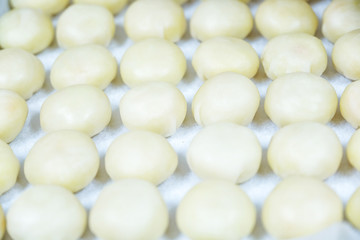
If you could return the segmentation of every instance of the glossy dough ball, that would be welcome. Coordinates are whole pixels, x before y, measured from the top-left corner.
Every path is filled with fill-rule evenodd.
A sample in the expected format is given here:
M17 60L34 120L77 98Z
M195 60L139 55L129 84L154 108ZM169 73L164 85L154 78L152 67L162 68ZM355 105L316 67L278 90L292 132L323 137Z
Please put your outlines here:
M116 14L120 12L125 6L127 4L128 0L74 0L74 3L78 3L93 4L99 5L104 7L114 14Z
M259 59L257 54L250 44L241 39L226 37L218 37L203 42L201 43L193 56L192 64L196 72L200 78L205 80L223 72L235 72L243 75L251 79L257 72L259 67Z
M262 149L256 135L248 128L231 123L224 122L207 126L201 130L192 140L187 153L187 161L192 171L201 178L206 179L221 179L230 181L234 183L241 183L248 180L255 175L259 168L262 155Z
M346 214L346 218L350 221L350 223L358 229L360 229L360 188L358 188L351 197L347 204L345 214Z
M98 87L102 89L106 88L115 77L117 70L117 62L111 52L101 45L90 44L71 48L65 51L57 58L52 67L50 77L52 86L56 89L61 89L71 85L84 84L89 84Z
M343 219L343 208L341 200L331 188L321 181L310 177L291 177L280 182L270 194L265 201L262 211L262 221L267 232L274 237L278 239L288 239L306 236L314 234L336 223L340 223Z
M169 220L168 211L164 201L160 193L154 185L146 181L138 179L126 179L113 182L104 187L90 212L89 221L90 230L98 237L104 240L121 239L141 240L145 239L150 240L157 240L162 236L167 228Z
M165 0L137 0L129 6L126 12L124 20L124 27L128 37L135 41L143 40L143 39L156 37L165 39L174 42L180 40L186 29L186 21L183 10L180 5L173 1Z
M0 139L0 195L12 188L15 185L19 171L20 167L20 164L9 145ZM0 236L1 234L1 228L0 230Z
M264 49L261 59L266 75L273 80L285 74L296 72L309 72L319 76L324 72L327 66L327 53L320 39L308 34L302 33L294 33L290 34L286 34L275 37L268 42Z
M31 187L26 190L17 198L8 211L6 219L7 221L7 230L12 239L21 239L28 240L32 239L43 240L51 240L60 239L75 240L80 238L84 232L86 227L86 211L77 198L70 192L62 187L50 185L39 185Z
M186 60L184 54L180 48L172 42L158 38L153 38L137 42L129 48L127 50L123 56L120 65L120 71L123 82L131 87L137 86L147 82L156 81L163 81L175 84L179 83L183 77L186 71Z
M109 123L111 119L112 110L111 107L110 102L106 94L98 88L90 85L74 85L60 90L49 96L42 105L40 112L40 123L42 128L45 132L49 132L64 129L81 131L92 137L102 131Z
M252 81L240 74L230 72L217 75L206 81L200 88L193 99L192 106L192 110L195 120L199 125L204 126L218 122L225 121L233 122L242 125L247 125L252 121L260 103L260 97L258 89Z
M115 32L115 25L114 18L110 11L103 7L91 4L75 4L66 9L60 16L58 20L56 34L58 43L60 47L65 48L88 44L98 44L106 46L109 44L113 37Z
M359 127L360 125L360 81L356 81L348 85L345 89L341 97L340 102L340 109L341 113L345 120L351 124L355 129Z
M254 205L246 194L237 186L231 183L224 181L219 181L209 180L196 185L187 193L178 206L176 214L176 221L180 231L193 240L201 240L205 239L220 240L240 239L250 234L255 226L256 218L256 210Z
M58 13L61 11L69 4L70 0L10 0L11 4L14 8L35 8L40 9L46 13L53 15Z
M128 91L123 97L120 102L120 114L124 125L131 130L145 130L154 132L162 135L166 137L174 134L176 130L182 123L184 121L187 109L187 103L182 93L172 84L165 82L151 82L134 88Z
M2 239L5 233L6 229L5 216L1 206L0 207L0 239Z
M292 73L281 76L270 84L267 90L264 106L266 113L275 124L279 126L283 126L292 123L304 121L314 121L322 123L327 123L332 119L336 112L338 101L337 95L333 86L325 79L310 73Z
M360 143L360 130L357 130L350 139L347 145L346 152L348 160L351 164L353 166L359 171L360 171L360 151L359 147Z

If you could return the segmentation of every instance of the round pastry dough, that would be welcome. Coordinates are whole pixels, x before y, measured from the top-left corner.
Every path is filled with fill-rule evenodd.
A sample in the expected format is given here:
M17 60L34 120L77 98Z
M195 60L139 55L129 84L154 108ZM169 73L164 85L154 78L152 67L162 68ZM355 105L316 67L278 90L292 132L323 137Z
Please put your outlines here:
M0 239L2 239L5 233L6 229L5 216L1 206L0 204Z
M196 72L200 78L205 80L223 72L235 72L243 75L251 79L257 73L259 66L259 59L257 54L250 44L241 39L226 37L218 37L202 42L193 56L192 64Z
M11 6L15 8L33 8L40 9L45 12L51 15L55 15L61 11L69 4L70 0L10 0Z
M325 79L310 73L292 73L281 76L270 84L266 92L264 107L266 113L275 124L279 126L283 126L292 123L304 121L314 121L322 123L327 123L332 119L336 112L338 101L337 95L333 86Z
M119 180L125 178L140 178L151 182L156 185L164 181L174 173L178 163L178 156L172 147L164 137L155 133L144 131L133 131L121 135L112 142L106 153L105 160L105 167L107 172L113 180Z
M94 179L99 167L99 155L96 146L90 137L83 133L77 131L67 130L62 130L47 134L35 143L26 158L24 164L24 172L27 179L31 184L52 184L59 185L68 189L73 192L77 192L87 186Z
M271 39L265 46L261 59L266 75L273 80L285 74L296 72L309 72L319 76L324 72L327 66L327 53L320 39L308 34L302 33L292 33L278 36Z
M20 167L20 164L9 145L0 139L0 195L12 188L15 185L19 171ZM1 223L0 225L0 236L1 234Z
M289 33L307 33L313 35L315 34L318 25L318 21L317 17L311 7L306 1L302 0L266 0L260 4L257 11L255 16L255 20L256 26L259 31L265 38L269 39L282 34Z
M26 240L30 239L45 240L61 239L74 240L79 239L85 231L87 218L86 217L86 211L77 198L70 192L62 187L50 185L39 185L31 187L26 190L17 198L8 211L6 219L7 221L7 230L12 239L22 239Z
M145 130L154 132L162 135L166 137L173 135L176 131L176 130L182 123L184 121L187 109L187 104L184 96L174 85L166 82L150 82L134 88L126 93L121 100L119 105L121 118L124 125L131 130Z
M236 0L240 2L249 3L251 0ZM209 1L209 0L202 0L202 1ZM176 1L179 1L179 0L176 0ZM181 0L180 1L181 1Z
M155 81L163 81L175 84L179 83L183 77L186 71L186 59L181 49L173 43L164 39L157 38L153 38L140 41L129 47L123 56L120 65L120 71L123 82L131 87L137 86L146 82Z
M56 89L61 89L71 85L84 84L89 84L98 87L102 89L106 88L115 77L117 72L117 62L111 52L101 45L91 44L71 48L63 52L56 60L51 69L50 78L52 86Z
M351 164L353 166L359 171L360 171L360 151L359 147L360 141L360 130L357 130L350 139L347 145L346 152L346 153L348 160Z
M143 39L156 37L163 38L170 41L175 42L181 39L186 30L186 21L183 10L180 5L173 1L165 0L137 0L129 6L126 12L124 20L124 27L128 37L135 41L143 40Z
M241 183L248 180L256 174L260 165L262 154L262 149L256 135L249 129L245 127L237 125L233 123L224 122L207 126L201 130L193 139L190 144L187 154L187 161L191 170L197 175L204 179L221 179L230 181L234 183Z
M274 237L278 239L289 239L312 235L336 223L340 223L343 219L343 208L341 200L331 188L321 181L310 177L291 177L280 182L266 199L262 211L262 221L267 232Z
M360 125L360 111L359 113L360 107L360 81L355 81L347 86L344 91L341 97L340 102L340 110L342 115L347 122L349 122L356 130Z
M77 130L85 133L90 136L94 136L103 130L109 123L111 119L112 110L111 107L110 102L106 94L98 88L90 85L74 85L60 90L48 97L43 104L40 111L40 123L43 130L47 132L65 129L72 130Z
M146 181L138 179L126 179L113 182L104 187L90 212L89 221L90 230L98 237L104 240L120 239L143 240L141 239L154 240L159 239L164 233L167 228L169 220L168 211L164 201L161 196L157 188L152 184Z
M219 181L209 180L198 184L187 193L178 206L176 214L176 221L180 231L193 240L199 240L208 239L217 240L240 239L250 234L254 228L256 220L256 208L248 196L237 186L226 181Z
M345 212L346 216L350 223L358 229L360 229L360 188L358 188L351 197L347 204Z
M190 23L190 30L192 37L204 41L216 37L225 36L230 37L245 38L251 31L253 27L253 20L251 12L249 8L245 3L234 0L223 0L221 1L205 1L200 3L191 18Z
M192 106L192 110L195 120L199 125L204 126L223 121L233 122L242 125L247 125L252 121L260 103L260 97L258 89L252 81L240 74L230 72L222 73L206 81L200 88L193 99Z
M94 44L98 44L106 46L110 43L115 33L115 25L114 18L110 11L101 6L90 4L76 4L67 8L60 16L58 20L56 34L59 47L66 48L93 43Z
M74 0L74 3L79 3L92 4L96 4L104 7L114 14L116 14L120 12L126 5L128 1L129 0Z
M34 53L40 52L49 46L53 40L54 35L54 31L51 19L47 14L42 11L38 9L24 8L19 9L15 9L8 12L1 16L0 21L0 46L3 48L21 48L27 51Z
M270 166L276 174L283 178L296 175L315 177L321 180L325 179L335 173L339 167L343 154L342 145L335 132L329 126L314 122L301 122L288 125L280 129L272 138L267 151L267 159Z

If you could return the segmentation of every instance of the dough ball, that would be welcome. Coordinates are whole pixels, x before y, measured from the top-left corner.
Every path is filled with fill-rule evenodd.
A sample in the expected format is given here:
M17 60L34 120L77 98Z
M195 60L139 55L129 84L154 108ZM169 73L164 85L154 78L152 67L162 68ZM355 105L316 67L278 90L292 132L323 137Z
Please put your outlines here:
M324 12L322 19L322 33L329 41L334 42L344 34L354 30L360 28L360 0L342 0L340 1L332 1L328 6Z
M94 4L102 6L106 8L111 12L114 14L116 14L120 12L125 6L127 4L128 0L74 0L74 4L75 3Z
M233 122L242 125L247 125L252 121L260 103L260 97L258 89L252 81L240 74L229 72L222 73L206 81L200 88L193 99L192 106L192 110L195 120L199 125L204 126L223 121Z
M106 88L115 77L117 72L117 62L111 52L101 45L91 44L71 48L63 52L56 60L52 67L50 77L52 86L56 89L61 89L72 85L83 84L89 84L98 87L102 89Z
M108 98L105 93L98 88L90 85L75 85L67 87L56 92L48 97L43 104L40 111L40 122L42 129L46 132L48 132L65 129L72 130L77 130L85 133L90 136L94 136L103 130L109 123L111 119L112 109Z
M126 12L124 20L124 27L128 37L135 41L143 40L143 39L155 37L163 38L170 41L175 42L181 39L186 30L186 25L187 25L183 10L180 5L173 1L165 0L137 0L129 6Z
M314 121L322 123L327 123L332 119L336 112L338 101L337 95L333 86L325 79L310 73L292 73L281 76L270 84L266 92L264 107L266 113L273 122L280 127L292 123L304 121Z
M290 124L280 129L272 138L267 151L267 159L270 166L276 174L283 178L296 175L315 177L322 180L334 174L337 170L340 164L343 154L342 145L335 132L329 127L320 123L312 122L300 122L298 123Z
M308 34L302 33L294 33L290 34L286 34L275 37L268 42L264 49L261 59L266 75L270 78L274 80L279 77L286 74L296 72L309 72L319 76L324 72L327 66L327 53L320 39Z
M0 239L2 239L5 233L6 229L5 216L1 206L0 204Z
M259 66L259 59L257 54L250 44L241 39L226 37L216 37L201 43L193 56L192 64L196 72L200 78L205 80L223 72L235 72L243 75L251 79L257 73Z
M150 82L134 88L128 91L123 97L120 102L119 108L123 124L130 130L145 130L154 132L162 135L166 137L173 135L178 127L181 125L185 118L187 109L187 103L182 93L172 84L165 82Z
M0 139L0 195L12 188L15 185L19 171L20 167L20 164L9 145ZM1 235L1 226L0 228L0 237Z
M164 201L157 188L152 184L144 180L136 179L126 179L113 182L104 187L90 212L89 221L90 230L98 237L104 240L119 239L141 240L145 239L150 240L154 240L158 239L163 235L167 228L169 220L168 211Z
M86 211L77 198L70 192L62 187L50 185L38 185L27 189L17 198L8 211L6 219L7 221L7 230L12 239L19 239L28 240L32 239L43 240L51 240L60 239L75 240L80 238L84 232L86 227Z
M341 97L340 102L340 109L341 113L345 120L351 124L354 128L358 128L360 125L360 81L356 81L348 85L345 89Z
M360 148L359 150L360 142L360 130L357 130L350 139L347 145L346 152L346 153L348 160L351 164L353 166L359 171L360 171Z
M280 182L270 194L265 201L262 211L262 221L267 232L274 237L278 239L289 239L312 235L336 223L340 223L343 219L343 208L341 200L331 188L321 181L310 177L291 177Z
M174 173L178 163L178 156L172 147L164 137L155 133L144 131L133 131L121 135L114 140L108 149L105 158L105 167L107 172L113 180L119 180L125 178L140 178L151 182L156 185L164 181Z
M153 38L140 41L131 46L124 54L120 64L120 71L123 82L131 87L137 86L146 82L155 81L163 81L175 84L179 83L183 77L186 71L186 60L183 52L178 46L171 42L164 39L157 38Z
M360 80L360 29L358 29L345 34L337 40L333 47L332 56L332 60L335 68L339 73L352 80Z
M47 14L42 11L38 9L23 8L11 10L0 17L0 46L5 49L6 48L21 48L27 51L34 53L39 53L50 45L53 40L54 35L54 31L51 19Z
M41 88L45 80L45 72L44 67L40 60L36 57L30 53L26 51L19 48L8 48L0 51L0 88L5 89L11 90L17 93L26 99L30 98L33 94Z
M260 4L258 8L255 16L255 20L256 26L259 31L265 38L269 39L282 34L289 33L307 33L313 35L315 34L318 25L318 21L317 17L311 7L306 1L302 0L265 0Z
M178 206L176 214L176 221L180 230L192 240L201 240L205 239L220 240L240 239L250 234L254 228L256 220L256 208L246 193L237 186L231 183L224 181L207 180L198 184L187 193Z
M58 20L56 33L57 37L57 41L60 47L65 48L88 44L98 44L106 46L110 43L115 33L115 25L114 18L110 11L101 6L90 4L76 4L67 8L60 16Z
M345 213L347 218L351 224L352 224L358 229L360 229L360 188L358 188L351 197L347 204Z
M194 137L190 144L187 154L187 161L191 170L202 179L221 179L230 181L234 183L241 183L248 180L256 174L260 165L262 154L262 149L256 135L248 128L233 123L224 122L206 126Z
M68 189L73 192L77 192L87 186L94 179L99 167L99 155L96 147L92 139L85 134L77 131L67 130L62 130L47 134L35 143L26 158L24 164L24 172L27 179L31 184L52 184L59 185Z
M70 0L10 0L12 7L17 8L33 8L40 9L46 13L51 15L55 15L61 11L69 4Z
M252 0L238 0L236 1L247 3L248 3ZM210 1L208 0L200 0L203 1Z
M216 37L224 36L229 37L244 38L251 32L253 25L253 19L249 7L245 3L235 0L223 0L221 1L203 1L197 8L191 18L190 27L192 37L204 41Z

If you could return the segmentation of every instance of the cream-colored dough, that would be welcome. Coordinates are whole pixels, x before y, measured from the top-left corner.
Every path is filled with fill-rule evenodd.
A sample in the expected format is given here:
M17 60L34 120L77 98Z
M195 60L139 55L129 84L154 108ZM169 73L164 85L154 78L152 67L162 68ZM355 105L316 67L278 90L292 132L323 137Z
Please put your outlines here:
M340 101L340 109L341 113L345 120L351 124L354 128L358 128L360 125L360 81L356 81L351 83L347 86L342 94Z
M247 3L248 3L252 0L238 0L236 1ZM200 0L203 1L210 1L208 0ZM214 0L217 1L219 0ZM181 1L182 0L180 0L180 1Z
M5 230L6 226L5 216L2 208L0 204L0 239L2 239L5 233L6 229Z
M69 4L70 0L10 0L10 3L12 7L17 8L33 8L40 9L45 12L51 15L54 15L58 13L64 9Z
M345 211L346 217L349 222L358 229L360 229L360 188L358 188L351 197L347 204Z
M359 145L360 147L360 130L357 130L350 139L347 145L346 152L348 160L352 166L354 166L359 172L360 170L360 150Z
M104 7L114 14L116 14L120 12L126 5L128 2L128 0L74 0L74 3L79 3L92 4L96 4Z
M20 167L20 164L9 145L0 139L0 195L12 188L15 185L19 171ZM1 234L1 230L0 228L0 232Z

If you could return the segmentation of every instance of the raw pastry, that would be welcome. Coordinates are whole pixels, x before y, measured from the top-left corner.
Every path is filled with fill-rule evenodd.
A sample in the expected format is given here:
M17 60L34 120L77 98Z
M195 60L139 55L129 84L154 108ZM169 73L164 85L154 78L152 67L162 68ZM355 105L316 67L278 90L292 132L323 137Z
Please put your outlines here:
M10 0L12 7L17 8L35 8L40 9L47 13L51 15L55 15L61 11L69 4L70 0Z
M92 181L98 171L100 159L97 149L92 139L85 134L80 132L69 130L62 130L47 134L35 143L26 158L24 164L24 172L27 179L31 184L52 184L59 185L68 189L73 192L76 192L82 189Z
M237 186L231 183L224 181L209 180L199 183L188 192L179 204L176 214L176 221L180 230L192 240L201 240L205 239L220 240L231 240L243 238L251 233L254 228L256 220L256 208L246 193Z
M12 188L15 185L17 178L19 172L20 164L9 145L0 139L0 195ZM0 228L0 232L1 234L1 230Z
M302 73L292 73L281 76L270 84L266 92L264 107L266 113L275 124L279 126L283 126L292 123L304 121L314 121L322 123L327 123L332 119L336 112L338 101L337 95L333 86L325 79L310 73Z
M130 130L145 130L152 131L167 137L173 135L176 131L176 130L182 123L184 121L187 109L187 103L182 93L172 84L165 82L150 82L134 88L128 91L123 97L120 102L119 108L123 124Z
M193 56L192 64L196 72L200 78L205 80L223 72L235 72L243 75L251 79L257 72L259 67L259 59L257 54L250 44L241 39L226 37L218 37L203 42L201 43Z
M229 72L222 73L206 81L200 88L193 99L192 106L192 110L195 120L199 125L204 126L214 123L224 121L232 122L243 125L247 125L252 121L260 103L260 97L258 89L252 81L240 74Z
M256 135L248 128L233 123L224 122L206 126L194 137L190 144L187 154L187 161L191 169L195 174L204 179L221 179L230 181L234 183L241 183L248 180L256 174L260 165L262 154L262 149Z
M360 188L358 188L351 197L347 204L345 214L346 214L346 218L357 228L360 229Z
M156 187L152 184L146 181L138 179L126 179L113 182L104 187L90 212L89 221L90 230L98 237L104 240L120 239L143 240L157 240L163 235L168 225L169 220L168 211L164 201Z
M128 1L129 0L74 0L74 3L79 3L96 4L102 6L106 8L111 12L114 14L116 14L120 12L126 5Z
M349 84L345 89L341 97L340 102L340 109L341 113L345 120L351 124L354 128L358 128L360 125L360 81L356 81L354 82Z
M4 235L6 230L5 231L6 225L5 220L5 216L1 206L0 204L0 239L2 239Z
M360 130L357 130L350 139L347 145L346 152L346 153L348 160L352 166L354 166L359 172L360 170L360 151L359 147L360 143Z
M143 83L153 81L163 81L175 84L179 83L186 71L186 60L183 52L178 46L171 42L164 39L155 38L143 40L136 43L126 50L125 54L124 54L120 64L120 71L123 82L131 87L137 86Z
M336 223L340 223L343 219L343 208L341 200L331 188L321 181L310 177L291 177L280 182L270 194L265 201L262 211L262 221L267 232L274 237L278 239L289 239L312 235Z

